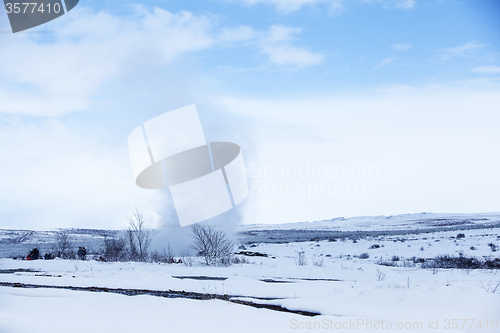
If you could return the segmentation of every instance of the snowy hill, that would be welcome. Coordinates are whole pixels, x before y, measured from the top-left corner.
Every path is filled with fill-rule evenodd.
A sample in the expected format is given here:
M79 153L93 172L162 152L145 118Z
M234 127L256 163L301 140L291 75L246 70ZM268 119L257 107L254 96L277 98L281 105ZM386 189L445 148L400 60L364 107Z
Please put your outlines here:
M475 213L467 214L445 213L424 213L405 214L386 216L364 216L347 218L341 217L321 221L289 223L283 224L255 224L243 226L243 231L258 230L304 230L367 231L394 230L415 229L421 229L437 227L467 226L480 225L496 224L500 222L500 213Z

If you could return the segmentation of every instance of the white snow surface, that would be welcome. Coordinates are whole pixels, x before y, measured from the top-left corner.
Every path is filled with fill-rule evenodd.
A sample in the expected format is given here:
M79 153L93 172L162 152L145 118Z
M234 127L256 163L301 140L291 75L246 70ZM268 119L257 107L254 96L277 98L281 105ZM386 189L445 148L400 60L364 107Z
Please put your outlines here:
M288 309L315 312L321 315L312 317L243 305L215 299L198 300L141 295L129 296L109 293L55 289L30 289L7 286L0 287L0 333L32 332L255 332L324 331L374 332L500 332L500 287L494 293L487 289L500 283L498 270L476 269L422 269L417 265L411 268L411 257L430 258L440 255L475 257L481 260L499 258L500 251L492 251L490 243L500 245L500 228L458 231L446 231L398 236L382 236L331 241L315 241L278 244L262 244L246 245L248 251L264 253L269 257L246 257L247 262L226 267L207 267L197 260L194 265L126 262L122 263L106 263L94 261L60 260L45 260L31 261L0 259L0 282L55 286L122 288L127 289L169 290L227 295L250 302L278 305ZM398 257L400 267L390 267L377 264L383 261L391 261L394 256ZM181 279L180 276L226 278L226 280L211 280ZM302 251L307 262L304 266L297 265L298 255ZM35 271L27 272L4 273L9 269L30 269ZM359 259L360 253L368 253L369 259ZM458 232L466 234L464 238L456 238ZM270 297L278 299L264 300L255 297ZM267 279L280 282L263 282Z

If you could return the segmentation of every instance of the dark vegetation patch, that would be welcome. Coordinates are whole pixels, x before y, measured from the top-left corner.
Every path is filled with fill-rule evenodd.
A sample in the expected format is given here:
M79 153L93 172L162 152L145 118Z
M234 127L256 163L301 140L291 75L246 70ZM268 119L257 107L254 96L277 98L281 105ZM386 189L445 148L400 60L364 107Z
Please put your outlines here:
M427 260L420 266L423 268L442 268L449 269L447 268L468 269L500 269L500 258L482 260L472 257L463 257L465 256L454 257L447 255L440 255L431 260Z
M381 265L391 267L398 267L398 264L394 261L383 261L381 260L376 263L379 265Z
M460 256L456 257L448 255L441 255L434 258L418 258L414 257L410 259L409 263L417 264L419 263L421 268L426 269L496 269L500 269L500 258L490 259L477 259L479 258ZM397 261L384 261L380 260L377 264L386 266L397 267L407 267L406 262L401 265L399 265Z
M234 254L239 255L241 255L253 257L268 257L268 254L258 252L246 251L241 251L237 253Z
M292 281L278 280L272 279L260 279L260 281L268 283L295 283Z
M291 242L306 242L312 239L327 240L334 239L343 241L348 238L351 239L361 239L371 237L391 236L414 235L420 234L453 231L471 230L500 228L500 222L494 222L496 223L464 224L440 226L416 229L394 230L362 231L340 231L318 230L256 230L241 232L239 235L241 242L246 244L259 243L279 243L279 244ZM396 240L404 243L405 238L401 237ZM476 220L482 221L481 218ZM472 222L472 219L467 220Z
M417 224L422 224L439 227L444 226L457 226L471 224L480 221L486 221L489 219L485 218L460 219L442 218L439 218L435 219L429 219L422 221L417 222Z
M227 280L227 277L218 277L200 276L171 276L174 278L180 279L184 279L203 280L207 280L222 281Z
M38 270L29 269L25 269L19 268L21 269L0 269L0 274L12 274L20 272L41 272Z

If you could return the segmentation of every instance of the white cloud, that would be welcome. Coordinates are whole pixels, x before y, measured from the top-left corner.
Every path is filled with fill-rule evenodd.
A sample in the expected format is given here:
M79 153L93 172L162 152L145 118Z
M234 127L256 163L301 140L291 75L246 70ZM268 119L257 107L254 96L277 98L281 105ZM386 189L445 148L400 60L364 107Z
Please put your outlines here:
M391 63L397 58L395 57L391 57L387 58L382 61L374 67L375 70L380 68L386 66Z
M454 57L469 57L474 54L480 49L488 44L480 44L476 41L471 41L461 46L446 48L440 50L440 57L442 60L446 60L450 59Z
M293 40L295 36L301 33L302 29L295 27L291 27L280 25L272 25L264 38L264 42L269 43L289 42Z
M500 67L498 66L484 66L480 67L477 67L472 70L472 72L487 74L500 74Z
M256 38L257 34L250 26L238 26L231 29L224 28L220 33L217 39L221 42L233 43L236 42L244 42Z
M320 64L324 60L324 56L322 54L312 52L304 48L298 47L291 44L295 37L297 35L301 33L301 28L293 28L280 25L273 25L270 29L261 39L260 43L260 52L267 55L269 63L273 65L284 66L295 68L301 68Z
M243 98L228 96L218 99L222 110L245 117L249 127L247 136L252 137L257 153L253 159L246 159L250 190L243 217L245 223L271 223L321 220L341 216L380 215L425 211L477 212L497 210L497 190L500 185L500 155L490 153L496 151L500 136L498 129L500 100L498 85L493 90L480 87L458 87L454 84L445 84L440 86L418 87L411 88L398 85L385 92L319 95L307 97L288 97L283 99ZM376 166L379 176L361 177L349 173L356 166ZM325 167L329 170L331 166L343 167L347 174L336 177L323 175L320 170ZM347 187L357 185L364 191L362 195L346 192ZM327 191L334 185L344 194L335 195ZM311 170L318 170L317 174L311 174ZM293 169L301 174L294 176Z
M395 44L390 47L394 49L397 51L406 51L413 47L414 46L410 43L398 43L400 44Z
M343 10L343 4L344 0L228 0L231 1L238 1L250 6L260 4L266 4L270 5L274 7L279 11L287 13L299 10L300 9L305 6L308 6L322 4L328 4L333 12L338 13Z
M196 16L187 12L180 12L176 14L157 8L151 13L139 7L132 20L128 17L116 17L103 12L95 13L83 7L72 15L54 21L58 32L53 35L55 41L47 43L39 42L34 35L15 35L2 37L2 51L0 55L0 113L54 116L88 108L91 102L91 97L98 93L102 85L118 75L125 73L138 65L153 64L160 67L175 61L180 55L209 48L216 43L211 23L205 16Z
M125 141L119 145L114 144L114 138L108 133L75 125L69 126L62 121L51 119L40 121L22 121L13 117L9 118L3 117L0 123L0 172L3 176L0 188L0 214L3 224L24 228L90 227L95 228L121 228L126 226L126 216L132 213L133 207L137 206L147 214L149 224L161 205L157 200L161 199L156 191L141 191L134 183Z
M215 29L216 24L206 17L184 12L175 14L159 9L150 12L138 6L133 16L116 17L103 12L96 13L84 8L53 22L59 32L50 36L51 40L42 40L35 34L3 35L0 56L0 172L3 176L0 187L0 218L6 226L37 228L83 227L121 228L126 215L136 206L142 209L152 222L156 222L168 203L158 191L146 191L135 186L130 168L126 140L129 131L153 114L161 113L190 101L205 102L205 111L214 90L211 79L198 76L194 79L189 67L193 62L182 63L181 59L192 53L213 48L244 45L254 52L264 54L269 65L299 68L319 63L322 56L295 45L295 40L302 30L293 27L275 26L266 31L255 31L249 26ZM67 113L83 110L90 114L72 116ZM217 135L225 135L224 129L217 128ZM184 92L191 89L193 93Z
M304 7L318 5L327 5L330 9L330 13L339 14L344 11L345 0L225 0L231 2L239 2L245 5L250 6L261 4L272 6L282 13L290 13L299 10ZM415 7L418 1L419 0L357 0L366 3L379 3L384 7L389 9L393 8L404 9L411 9Z
M234 47L246 43L245 47L254 47L254 51L266 55L270 65L298 68L320 64L324 56L292 44L301 29L274 25L266 32L259 32L248 26L227 27L216 29L216 23L206 16L184 12L172 13L159 8L149 11L138 5L132 15L117 17L104 12L94 12L85 7L52 23L55 31L52 42L40 42L36 35L22 34L2 36L2 51L0 55L0 113L36 116L58 116L72 112L92 109L95 98L101 91L103 86L113 80L125 76L139 68L145 68L152 72L170 66L184 55L219 47Z
M383 7L389 9L395 8L400 9L413 9L416 5L418 1L419 0L359 0L366 3L378 3L382 4Z
M269 56L269 63L282 66L290 66L296 68L306 67L319 64L324 60L324 56L320 54L311 52L307 50L289 45L267 45L262 47L262 52Z
M416 5L417 1L418 0L393 0L394 5L396 8L411 9Z

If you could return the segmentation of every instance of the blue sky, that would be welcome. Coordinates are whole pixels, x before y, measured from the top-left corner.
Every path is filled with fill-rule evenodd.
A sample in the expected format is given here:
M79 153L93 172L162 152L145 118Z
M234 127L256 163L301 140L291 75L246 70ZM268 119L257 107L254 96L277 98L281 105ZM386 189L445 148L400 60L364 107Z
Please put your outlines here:
M396 82L407 84L426 84L438 81L458 80L481 77L470 72L480 64L489 65L496 63L498 48L500 24L497 19L500 7L496 1L309 1L290 1L290 3L306 3L298 8L273 5L273 1L263 1L251 6L251 1L176 1L142 2L148 9L157 6L173 12L186 10L211 19L213 30L232 29L242 25L262 34L277 25L290 28L290 44L319 56L317 61L303 62L299 60L285 64L274 62L258 48L258 41L250 39L243 43L230 46L220 46L193 55L200 70L213 76L224 89L238 93L242 91L273 96L280 93L285 95L290 92L306 94L334 89L363 89ZM129 15L133 2L88 2L92 8L103 8L111 13ZM288 1L275 1L284 4Z
M173 211L165 193L138 189L133 183L126 144L128 135L137 125L159 114L190 104L197 105L208 140L237 142L242 147L252 192L239 210L242 223L277 223L348 216L428 212L478 212L499 211L497 190L500 183L499 135L496 125L500 119L500 3L494 0L256 0L168 1L82 1L72 12L27 33L10 34L6 12L0 11L0 173L6 176L0 182L0 226L22 228L88 227L119 228L138 205L153 226L168 223ZM311 172L322 167L337 171L337 177L283 174L279 170L300 170ZM378 172L360 177L357 173L370 168ZM285 188L297 190L292 195L284 193ZM357 185L358 193L347 193ZM327 189L337 187L337 195Z

